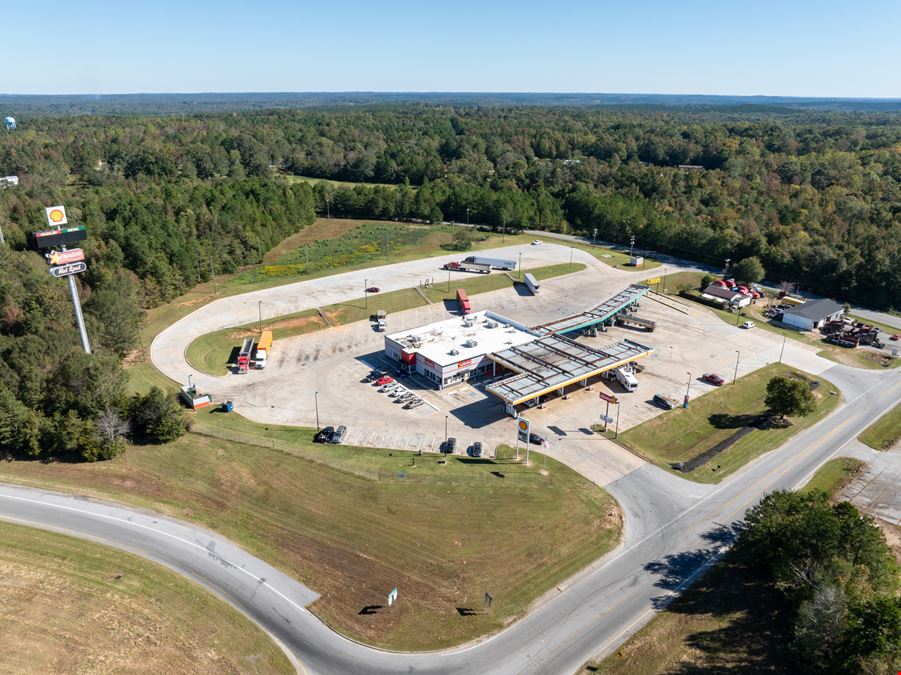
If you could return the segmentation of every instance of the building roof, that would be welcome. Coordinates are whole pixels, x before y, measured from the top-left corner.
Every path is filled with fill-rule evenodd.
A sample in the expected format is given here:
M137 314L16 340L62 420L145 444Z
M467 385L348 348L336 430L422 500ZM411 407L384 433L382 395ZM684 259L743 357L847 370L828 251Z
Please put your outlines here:
M518 374L487 385L486 390L511 405L516 405L554 391L560 388L625 364L652 353L651 348L628 339L596 349L556 334L549 334L529 343L489 355L490 359Z
M704 294L730 301L737 297L741 297L744 295L737 291L733 291L727 288L725 288L717 284L711 284L702 290Z
M415 353L443 367L468 359L478 358L490 353L529 343L536 339L537 335L521 324L490 311L480 311L466 315L387 335L387 338L399 344L408 353Z
M818 322L844 310L843 306L832 300L828 299L817 299L819 300L808 301L794 308L785 311L783 315L792 315L802 317L810 320L814 322Z
M601 323L633 304L649 292L650 288L644 285L632 284L626 288L594 308L585 312L556 320L534 327L536 331L543 333L567 333Z

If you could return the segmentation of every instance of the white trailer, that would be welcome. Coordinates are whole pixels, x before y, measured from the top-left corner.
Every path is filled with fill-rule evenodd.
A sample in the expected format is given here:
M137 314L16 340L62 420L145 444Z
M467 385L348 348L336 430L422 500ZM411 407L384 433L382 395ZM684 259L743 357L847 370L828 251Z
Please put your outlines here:
M634 371L630 365L626 365L615 369L614 373L617 381L629 392L635 391L638 387L638 381L635 376Z
M524 281L525 285L529 288L533 295L537 295L540 289L540 285L537 279L530 273L526 273L524 276Z

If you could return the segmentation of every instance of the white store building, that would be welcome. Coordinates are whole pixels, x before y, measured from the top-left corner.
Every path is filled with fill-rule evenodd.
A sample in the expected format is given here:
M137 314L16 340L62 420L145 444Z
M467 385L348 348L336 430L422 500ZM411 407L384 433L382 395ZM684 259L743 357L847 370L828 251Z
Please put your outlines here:
M494 371L494 363L485 355L533 342L539 336L526 326L490 311L480 311L465 316L453 318L385 336L385 356L405 366L409 372L415 372L440 388Z

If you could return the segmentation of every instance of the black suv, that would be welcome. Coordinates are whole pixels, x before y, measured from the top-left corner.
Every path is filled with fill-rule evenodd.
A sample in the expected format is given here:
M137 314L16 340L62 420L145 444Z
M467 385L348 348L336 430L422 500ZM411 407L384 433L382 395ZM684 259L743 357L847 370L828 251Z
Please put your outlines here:
M335 430L333 426L327 426L317 433L314 437L314 442L321 443L330 443Z
M442 444L441 451L446 454L452 454L455 452L456 444L456 438L453 437L449 437L446 442Z
M476 440L469 449L468 453L471 457L478 458L482 457L482 443Z

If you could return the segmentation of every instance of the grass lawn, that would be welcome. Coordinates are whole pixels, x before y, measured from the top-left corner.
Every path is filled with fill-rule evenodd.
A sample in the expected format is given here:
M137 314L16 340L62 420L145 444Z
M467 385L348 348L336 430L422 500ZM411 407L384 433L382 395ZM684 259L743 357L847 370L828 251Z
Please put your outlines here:
M626 269L630 270L635 269L653 269L661 266L660 262L652 258L644 257L644 262L642 266L635 268L630 265L630 257L627 253L617 250L601 246L596 246L578 241L555 239L553 233L546 233L548 243L556 243L560 245L569 246L587 252L600 261L612 267Z
M901 439L901 402L861 433L858 438L862 442L878 450L888 450Z
M618 649L601 661L586 665L579 673L602 673L606 675L649 675L677 673L746 673L791 672L787 659L789 635L784 605L779 593L752 571L737 562L731 553L723 559Z
M291 673L295 671L282 651L261 629L215 596L160 565L102 545L38 529L0 522L0 568L2 572L0 614L4 627L0 643L4 671L23 673L75 672L216 673Z
M503 272L496 272L489 275L475 275L452 283L448 292L446 285L438 284L432 288L421 289L422 294L415 289L404 289L370 296L367 308L363 297L320 308L328 322L314 309L268 319L263 323L264 329L272 330L274 339L283 339L333 326L366 320L378 310L383 309L390 314L428 304L423 294L434 303L455 299L456 289L463 288L470 296L511 286L514 282ZM259 335L259 324L255 322L241 326L220 330L197 338L189 346L186 353L187 360L196 369L212 375L225 375L234 352L243 338ZM577 272L585 269L585 265L563 263L529 270L540 280Z
M693 400L688 409L678 408L663 413L658 416L620 434L619 441L661 467L672 471L672 463L689 461L730 437L746 424L745 416L753 416L765 411L764 402L766 383L776 375L797 377L810 381L816 378L782 364L772 364L739 379L736 384L727 384ZM834 385L820 377L820 384L814 391L817 401L816 411L804 418L790 418L791 424L788 428L754 429L721 453L692 471L676 474L701 482L718 482L756 457L779 446L792 436L823 418L838 405L840 398Z
M765 301L761 301L742 309L740 317L735 313L698 304L705 307L729 324L734 325L742 323L746 320L753 320L756 325L753 330L762 329L818 348L818 355L841 364L874 369L886 367L882 364L887 363L890 368L901 367L901 358L885 359L875 352L864 348L849 349L826 343L812 334L784 327L773 323L762 314L766 307ZM666 294L677 295L680 289L697 289L704 274L700 272L680 272L666 277ZM682 298L687 303L690 299Z
M821 466L801 490L801 492L807 492L819 490L834 496L844 488L865 465L865 462L855 458L840 457L830 460Z
M132 447L115 460L90 464L13 461L0 463L0 479L111 499L163 511L175 517L194 521L225 535L322 594L311 610L335 629L357 640L392 649L431 649L457 644L497 630L522 613L531 601L612 548L620 538L621 520L613 498L568 468L552 460L529 467L509 460L454 458L440 466L435 455L312 444L312 430L256 425L240 417L206 410L194 415L195 431L169 445ZM387 593L397 586L401 600L390 612L383 607ZM482 606L485 590L495 597L490 612Z
M289 183L308 183L314 186L320 182L328 186L344 188L352 188L357 186L376 187L385 187L395 189L402 186L398 184L394 184L367 182L353 182L311 177L300 176L289 174L283 174L283 176ZM414 191L418 188L415 186L410 186Z

